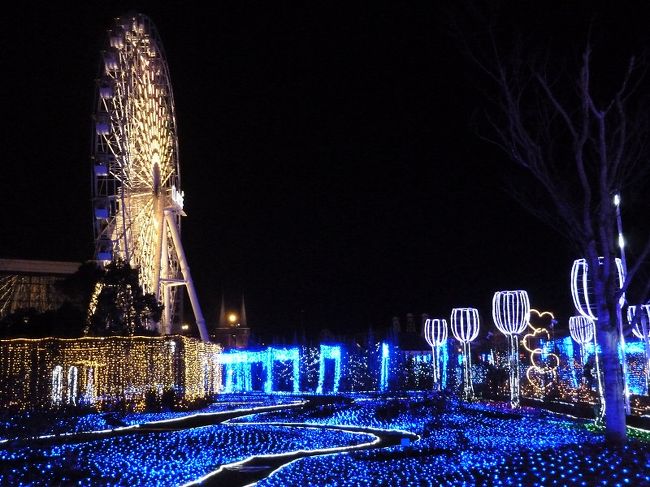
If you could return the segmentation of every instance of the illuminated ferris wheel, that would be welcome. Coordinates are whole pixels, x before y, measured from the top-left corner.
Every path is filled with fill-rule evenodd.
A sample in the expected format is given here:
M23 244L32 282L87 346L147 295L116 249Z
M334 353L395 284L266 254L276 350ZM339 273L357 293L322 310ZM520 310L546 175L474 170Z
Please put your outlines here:
M121 259L140 269L140 283L145 293L153 293L164 305L163 317L157 327L162 334L170 333L179 311L180 286L186 286L202 339L209 339L180 239L180 217L184 216L178 157L178 146L173 97L168 68L160 39L152 21L143 14L116 19L108 34L108 45L102 53L102 69L97 85L97 98L93 139L93 179L92 183L94 218L95 260L105 263Z

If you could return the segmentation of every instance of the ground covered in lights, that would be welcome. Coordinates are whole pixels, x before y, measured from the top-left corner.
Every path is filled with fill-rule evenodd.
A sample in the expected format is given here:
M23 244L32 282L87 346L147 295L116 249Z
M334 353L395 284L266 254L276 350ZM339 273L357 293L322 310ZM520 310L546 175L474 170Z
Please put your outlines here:
M10 440L0 444L0 485L26 485L34 482L38 485L182 485L215 470L220 466L257 455L365 444L374 438L364 433L286 426L290 423L363 427L407 431L419 435L419 441L404 441L402 445L301 458L288 464L260 482L259 486L320 485L628 485L635 486L650 485L650 443L643 433L620 449L606 448L601 433L588 428L585 423L531 408L512 411L505 405L493 403L466 403L421 393L397 395L355 395L309 404L298 408L242 416L226 423L183 430L125 434L119 436L41 444L38 440L15 443ZM122 415L118 417L98 414L70 418L41 429L43 434L110 429L117 421L121 425L138 424L190 414L176 412ZM202 412L207 413L295 401L295 396L225 396ZM5 418L2 431L4 438L15 438L21 432L20 423L26 418Z

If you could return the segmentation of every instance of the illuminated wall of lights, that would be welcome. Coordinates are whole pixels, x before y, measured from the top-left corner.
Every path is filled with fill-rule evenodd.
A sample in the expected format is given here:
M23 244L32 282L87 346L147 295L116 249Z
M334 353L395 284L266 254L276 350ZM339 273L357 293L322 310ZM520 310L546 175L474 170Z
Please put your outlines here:
M324 345L320 344L319 378L317 390L317 394L323 394L325 379L326 360L334 360L334 370L333 387L331 392L336 393L339 391L340 380L341 376L341 346Z
M221 354L216 359L218 364L223 366L223 382L221 390L226 393L239 392L249 392L254 390L252 368L255 363L262 366L264 375L263 390L267 393L275 392L279 377L275 373L276 362L289 363L291 368L291 377L290 377L292 392L296 393L300 391L300 351L298 347L282 348L270 347L262 351L235 350Z
M381 372L379 384L379 391L386 391L388 387L389 372L390 354L390 349L389 344L385 342L381 344Z
M292 367L291 381L292 383L292 392L297 393L300 389L300 382L299 365L300 355L298 347L286 348L278 348L270 347L267 349L266 364L267 376L264 387L265 392L269 393L273 392L275 383L274 378L274 366L276 362L290 362Z
M539 347L542 351L539 357L546 360L555 354L558 358L554 384L558 388L559 394L564 400L593 402L598 399L598 380L593 341L586 343L578 350L571 336L551 341L541 338ZM648 394L645 377L646 367L644 343L640 341L627 341L625 347L626 363L628 367L628 387L631 394L636 395ZM528 389L525 395L542 398L547 391L537 391ZM590 363L592 379L591 383L586 380L585 369L585 363ZM600 346L597 353L601 353Z
M22 409L68 405L86 405L104 409L123 401L131 408L137 411L145 409L147 395L153 393L159 396L166 390L175 390L182 399L190 401L216 393L222 381L218 357L222 350L220 345L202 342L182 336L162 337L91 337L72 339L50 338L0 340L0 401L3 406Z

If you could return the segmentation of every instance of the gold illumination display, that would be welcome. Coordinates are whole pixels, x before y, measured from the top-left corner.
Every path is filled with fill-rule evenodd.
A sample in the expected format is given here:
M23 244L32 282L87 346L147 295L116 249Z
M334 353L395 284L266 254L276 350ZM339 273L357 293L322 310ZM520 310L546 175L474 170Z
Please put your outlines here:
M228 315L228 321L232 324L234 324L237 320L237 315L233 313L232 313Z
M63 405L86 405L105 410L123 401L129 409L140 411L144 409L146 396L151 393L161 396L166 390L174 390L181 399L191 401L216 393L221 383L221 371L217 359L222 350L221 346L181 336L160 337L101 337L70 339L53 338L0 340L0 405L19 409L40 408Z
M521 342L522 346L529 352L530 356L531 366L526 369L526 376L529 382L533 387L536 393L544 395L547 389L557 382L557 369L560 363L559 356L553 353L546 352L541 348L532 348L531 341L538 339L544 336L550 342L551 336L547 329L543 327L536 327L531 323L529 318L528 326L532 331L524 336ZM530 310L530 318L535 315L539 318L549 317L552 320L556 319L552 313L547 311L541 312L532 308ZM546 356L545 361L541 358Z

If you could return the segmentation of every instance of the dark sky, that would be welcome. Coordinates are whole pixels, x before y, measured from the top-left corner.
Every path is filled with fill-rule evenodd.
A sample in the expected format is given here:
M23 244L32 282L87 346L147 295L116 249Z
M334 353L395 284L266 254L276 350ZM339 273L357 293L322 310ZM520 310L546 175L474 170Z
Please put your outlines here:
M0 257L82 261L92 256L90 162L94 85L102 47L113 18L134 9L150 16L158 28L167 55L175 98L186 217L183 222L184 245L208 323L215 324L221 291L234 306L245 292L250 323L257 331L292 330L301 322L308 328L341 331L385 327L394 315L404 316L408 312L448 316L452 307L475 306L488 323L492 293L502 289L528 289L533 306L567 316L571 311L568 277L574 254L563 239L517 206L505 189L515 168L503 154L480 140L470 127L471 116L486 103L476 88L476 74L445 31L445 9L437 2L309 2L298 6L283 2L214 2L202 9L183 2L152 3L86 2L77 7L31 6L27 3L2 14L0 40L3 134L2 171L3 217L0 221ZM511 12L519 26L569 39L593 12L569 7L550 9ZM627 22L644 23L630 10L599 16L594 28L625 32Z

